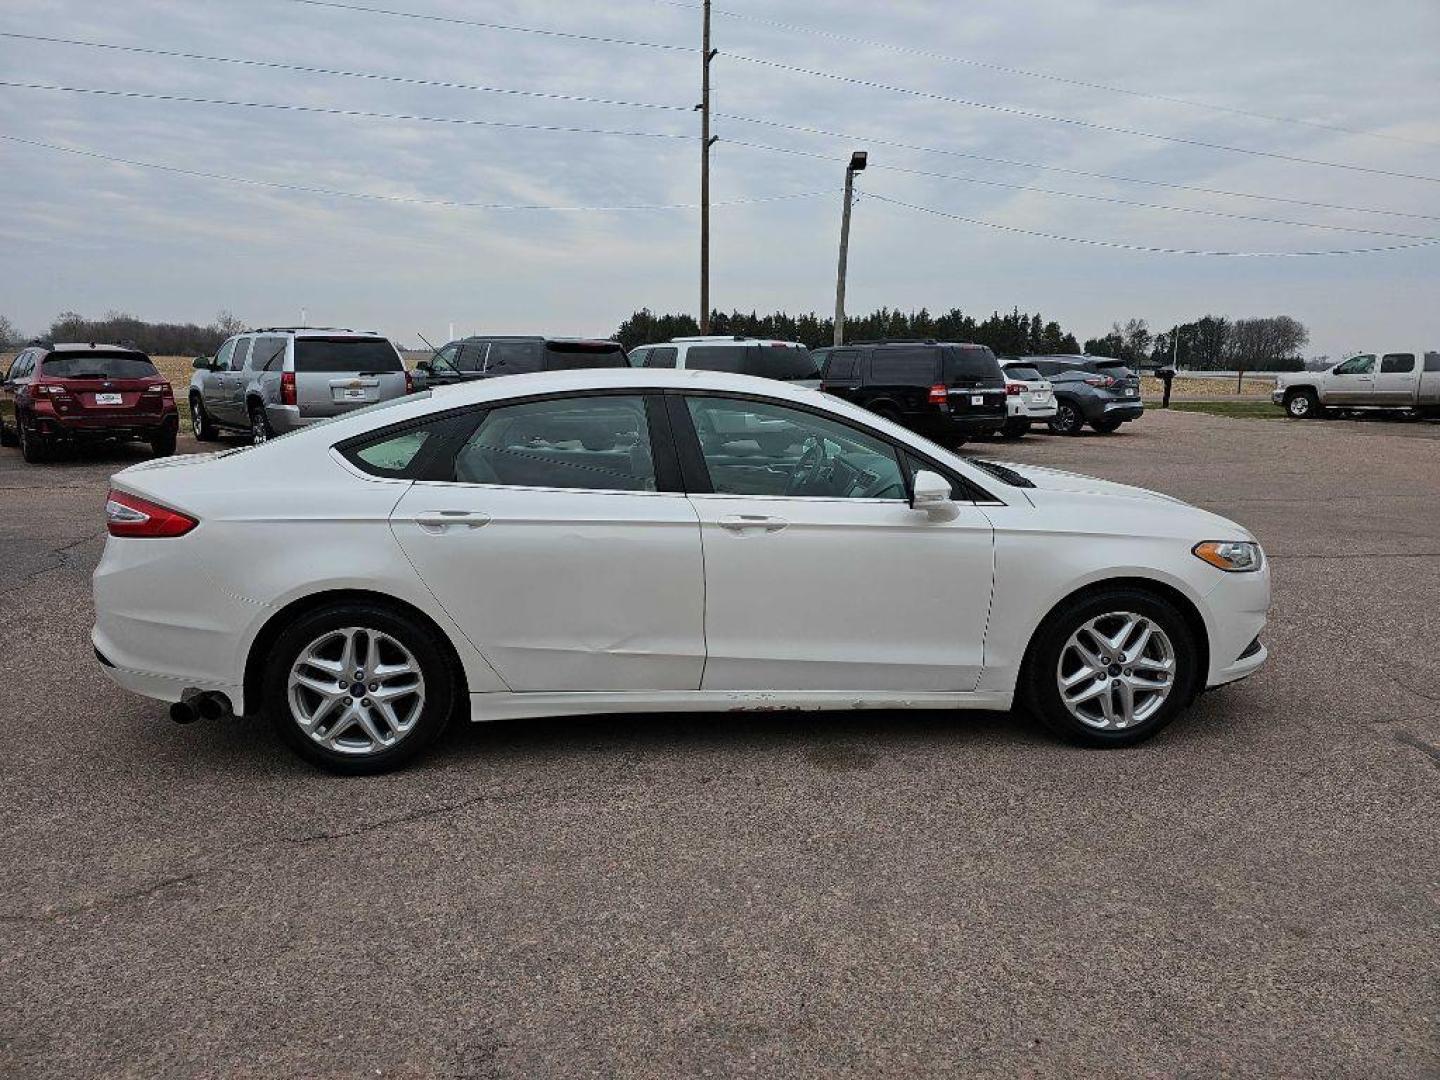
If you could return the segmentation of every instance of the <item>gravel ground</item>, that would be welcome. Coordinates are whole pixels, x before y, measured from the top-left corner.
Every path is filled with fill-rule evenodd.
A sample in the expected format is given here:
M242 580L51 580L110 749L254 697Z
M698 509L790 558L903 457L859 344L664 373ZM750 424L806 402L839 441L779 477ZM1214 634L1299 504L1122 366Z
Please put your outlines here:
M0 451L0 611L8 660L0 689L0 1076L484 1077L879 1076L1440 1076L1440 890L1440 425L1260 422L1156 412L1117 434L966 447L976 455L1064 466L1167 491L1236 518L1257 532L1273 559L1276 590L1268 666L1249 681L1208 695L1155 741L1127 752L1085 752L1054 744L1022 720L995 714L657 716L460 726L425 762L397 776L343 781L310 770L244 721L177 727L153 704L111 688L91 657L89 575L100 550L104 479L126 455L34 469Z

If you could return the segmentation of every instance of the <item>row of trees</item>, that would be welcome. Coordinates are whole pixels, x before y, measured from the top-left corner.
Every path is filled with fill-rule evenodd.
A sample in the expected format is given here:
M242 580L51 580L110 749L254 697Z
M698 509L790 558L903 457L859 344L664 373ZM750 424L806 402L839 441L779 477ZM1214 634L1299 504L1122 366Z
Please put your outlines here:
M846 316L845 336L848 341L887 338L904 338L961 341L984 344L1003 355L1080 352L1078 340L1056 322L1015 310L1006 315L995 313L980 321L956 308L934 317L925 309L909 313L884 307L866 316ZM718 335L734 334L801 342L812 348L833 344L834 319L813 312L797 315L780 312L769 314L712 312L710 333ZM647 308L638 311L624 321L613 336L627 348L700 333L695 317L687 314L655 314Z
M231 313L222 311L214 322L206 326L189 323L149 322L123 312L111 311L97 319L89 319L71 310L57 316L43 335L47 340L107 343L124 342L152 355L212 355L226 338L245 329L246 325ZM0 348L15 348L26 340L6 317L0 316Z
M1231 320L1221 316L1207 315L1169 330L1153 335L1144 319L1130 319L1125 324L1114 323L1108 335L1085 341L1084 352L1123 359L1133 367L1167 365L1173 361L1184 370L1266 371L1301 371L1305 366L1300 353L1309 340L1308 330L1297 320L1287 315Z

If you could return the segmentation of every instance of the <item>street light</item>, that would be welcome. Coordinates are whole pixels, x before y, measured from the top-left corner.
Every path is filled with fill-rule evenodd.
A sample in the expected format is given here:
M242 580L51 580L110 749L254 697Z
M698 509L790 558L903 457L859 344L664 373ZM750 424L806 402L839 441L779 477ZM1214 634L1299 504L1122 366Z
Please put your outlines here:
M854 174L867 168L867 151L855 151L846 169L837 277L835 322L833 344L840 347L844 341L845 309L845 295Z

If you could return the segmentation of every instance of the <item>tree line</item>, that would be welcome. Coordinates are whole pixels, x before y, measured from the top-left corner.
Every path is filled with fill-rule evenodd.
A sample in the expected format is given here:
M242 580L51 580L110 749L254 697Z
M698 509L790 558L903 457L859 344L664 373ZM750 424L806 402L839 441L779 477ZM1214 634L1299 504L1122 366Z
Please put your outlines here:
M1208 314L1198 319L1173 327L1168 331L1152 335L1145 319L1131 318L1125 324L1114 323L1109 334L1085 341L1085 353L1123 359L1132 367L1174 365L1185 370L1270 371L1300 371L1306 366L1300 352L1309 341L1309 332L1298 320L1286 315L1233 320Z
M928 339L969 342L987 345L999 355L1079 353L1078 339L1055 322L1014 310L1008 314L993 313L982 322L956 308L935 316L925 309L909 312L883 307L870 314L845 317L845 340L850 341L890 338ZM740 335L800 342L813 349L834 344L834 319L813 312L795 315L783 312L769 314L712 312L710 332L715 335ZM626 319L612 336L627 348L700 334L697 321L689 314L656 314L644 307Z
M48 329L40 336L43 340L113 344L122 343L153 355L212 355L229 336L246 329L246 324L227 311L222 311L211 324L203 326L192 323L149 322L124 312L112 311L95 320L71 311L66 311L55 317ZM8 318L0 316L0 348L15 348L29 340L17 331Z

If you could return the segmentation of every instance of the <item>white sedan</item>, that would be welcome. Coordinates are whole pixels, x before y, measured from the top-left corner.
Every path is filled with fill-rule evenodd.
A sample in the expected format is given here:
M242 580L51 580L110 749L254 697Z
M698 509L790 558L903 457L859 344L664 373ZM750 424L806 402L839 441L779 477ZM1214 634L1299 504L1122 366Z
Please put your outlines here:
M256 447L138 464L115 475L107 506L109 541L94 576L96 656L115 683L172 705L171 716L264 715L299 754L337 772L390 769L431 744L457 713L475 720L614 712L886 708L1027 709L1064 737L1093 746L1129 746L1161 730L1202 691L1249 675L1267 659L1259 638L1269 604L1269 568L1254 538L1240 525L1159 494L1049 469L970 462L872 413L820 393L769 380L698 371L592 369L481 381L365 409Z
M1025 436L1035 420L1048 421L1057 415L1058 407L1051 383L1034 367L1022 361L1003 365L1007 397L1007 419L999 434L1003 439L1015 439Z

